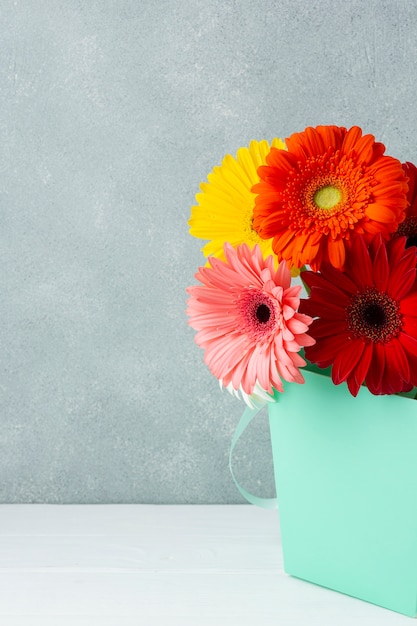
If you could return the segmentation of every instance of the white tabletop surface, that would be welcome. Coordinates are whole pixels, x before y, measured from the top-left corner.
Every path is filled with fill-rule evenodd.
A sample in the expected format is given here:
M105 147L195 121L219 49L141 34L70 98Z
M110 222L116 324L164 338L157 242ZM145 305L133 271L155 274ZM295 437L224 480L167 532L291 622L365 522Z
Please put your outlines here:
M278 513L250 506L60 505L0 505L0 624L7 626L76 626L254 626L311 626L401 626L414 623L411 619L384 609L290 577L283 573Z

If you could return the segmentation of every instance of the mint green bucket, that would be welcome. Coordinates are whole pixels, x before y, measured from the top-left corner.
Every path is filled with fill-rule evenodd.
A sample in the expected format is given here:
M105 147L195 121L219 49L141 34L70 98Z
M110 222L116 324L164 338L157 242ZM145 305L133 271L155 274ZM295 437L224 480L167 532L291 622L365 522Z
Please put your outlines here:
M397 396L373 396L363 387L356 398L350 395L345 385L335 386L327 376L307 371L305 385L287 384L283 394L276 394L277 401L268 406L285 570L288 574L410 616L417 615L417 401Z

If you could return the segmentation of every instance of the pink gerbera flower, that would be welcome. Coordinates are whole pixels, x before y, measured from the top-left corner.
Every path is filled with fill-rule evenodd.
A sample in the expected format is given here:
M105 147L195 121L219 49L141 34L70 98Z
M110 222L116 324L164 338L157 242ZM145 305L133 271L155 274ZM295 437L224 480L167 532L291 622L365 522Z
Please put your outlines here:
M203 285L189 287L187 291L190 295L187 312L190 318L189 323L197 332L195 339L197 344L205 350L205 362L215 377L231 392L240 392L250 406L253 395L266 401L274 389L283 392L282 380L300 383L305 382L298 368L307 364L298 353L301 347L313 345L314 340L306 334L312 318L297 312L301 286L291 286L291 273L284 262L276 271L272 255L264 259L258 244L252 250L244 243L235 249L226 243L224 249L226 261L210 257L210 267L201 267L195 276Z

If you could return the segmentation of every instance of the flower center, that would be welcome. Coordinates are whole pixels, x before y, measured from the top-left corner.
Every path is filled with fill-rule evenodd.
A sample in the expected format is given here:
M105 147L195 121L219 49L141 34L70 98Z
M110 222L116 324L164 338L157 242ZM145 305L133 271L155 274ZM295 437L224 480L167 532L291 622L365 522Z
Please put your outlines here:
M337 187L333 185L325 185L316 191L313 196L313 200L317 207L321 209L328 210L335 208L341 201L343 196L341 190Z
M366 208L372 196L372 183L371 176L365 172L363 168L357 165L355 160L337 151L333 154L327 154L309 158L291 171L287 178L286 187L282 190L280 203L283 208L280 216L283 226L288 226L289 230L300 231L312 233L320 233L333 239L344 237L349 238L350 231L354 230L356 223L361 221L365 216Z
M241 292L237 305L241 321L240 327L242 332L248 335L251 339L258 342L268 339L274 332L277 326L280 315L279 302L266 293L255 288L249 288Z
M386 323L387 320L386 311L383 307L378 304L370 304L365 306L362 313L363 319L367 325L378 329L383 327Z
M254 216L253 217L254 209L254 204L252 200L251 202L247 202L246 206L241 206L242 212L242 228L244 232L245 236L247 242L258 243L262 243L263 241L256 230L253 226Z
M262 303L257 308L255 314L258 321L262 324L263 324L268 322L271 316L271 309L266 304Z
M353 332L356 337L361 338L378 343L385 343L390 341L397 336L402 327L402 320L398 303L386 294L378 291L375 288L371 287L354 296L350 304L346 310L349 328Z
M407 237L406 248L413 246L417 246L417 216L412 216L408 217L401 223L400 222L397 232L398 235Z

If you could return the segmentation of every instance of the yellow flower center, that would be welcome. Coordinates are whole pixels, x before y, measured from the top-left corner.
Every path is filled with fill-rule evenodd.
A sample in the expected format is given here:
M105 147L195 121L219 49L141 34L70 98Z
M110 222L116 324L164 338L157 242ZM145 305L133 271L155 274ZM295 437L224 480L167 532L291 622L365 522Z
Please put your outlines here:
M258 233L253 226L253 203L248 203L244 210L242 206L242 226L245 233L246 241L253 244L257 243L261 243L263 241L260 237Z
M314 193L313 200L319 209L330 210L336 207L342 199L343 194L339 188L332 185L325 185L319 189Z

